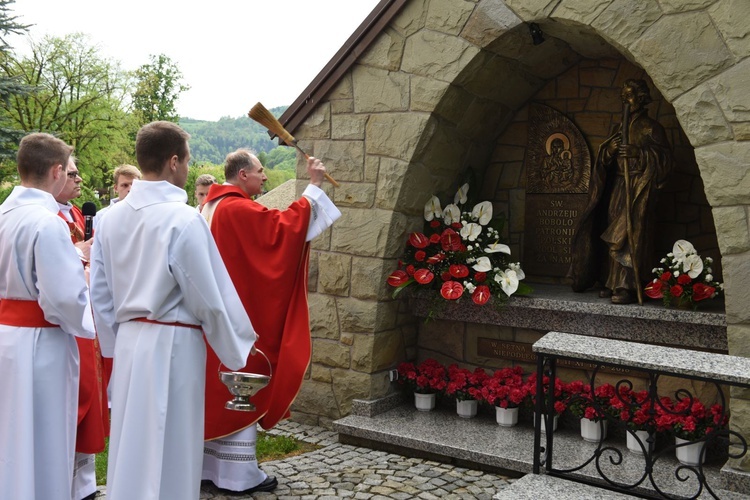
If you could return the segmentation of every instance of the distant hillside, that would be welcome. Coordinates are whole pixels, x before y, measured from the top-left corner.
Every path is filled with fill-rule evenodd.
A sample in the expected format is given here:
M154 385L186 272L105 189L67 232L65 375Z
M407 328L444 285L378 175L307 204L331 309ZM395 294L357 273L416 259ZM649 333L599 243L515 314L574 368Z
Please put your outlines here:
M190 119L186 118L180 119L179 125L191 135L190 142L191 155L194 163L199 164L207 163L222 164L227 154L241 147L253 149L258 153L269 153L269 156L280 156L285 157L294 156L293 148L281 147L279 151L270 154L277 147L277 140L270 139L267 129L246 116L238 118L223 117L217 122ZM284 106L270 109L271 113L278 118L289 106Z

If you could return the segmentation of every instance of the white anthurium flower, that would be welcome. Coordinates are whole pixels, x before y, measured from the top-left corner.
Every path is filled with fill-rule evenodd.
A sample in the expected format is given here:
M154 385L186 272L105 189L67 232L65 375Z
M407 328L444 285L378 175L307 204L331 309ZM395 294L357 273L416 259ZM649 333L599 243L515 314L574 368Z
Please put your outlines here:
M524 279L525 278L525 274L521 267L520 263L510 263L509 266L510 269L516 272L517 277L519 281Z
M444 224L449 225L460 221L460 211L455 204L448 204L443 211L443 220Z
M442 210L439 199L433 195L426 204L424 208L424 217L427 222L432 221L435 217L440 218L442 214Z
M492 268L491 260L487 257L482 256L476 259L476 264L471 268L478 272L489 272Z
M674 245L672 253L674 257L674 259L680 262L684 261L687 256L696 254L697 253L693 245L689 242L685 240L677 240Z
M467 200L467 196L470 184L466 183L458 189L454 197L454 204L464 204Z
M505 294L509 297L518 289L519 284L519 280L516 272L510 269L506 269L505 272L501 271L496 274L494 280L500 284L502 289Z
M463 239L471 241L475 241L482 231L482 227L475 223L468 223L463 226L460 231L460 234Z
M478 203L473 209L472 212L472 218L477 221L482 225L487 225L492 218L493 211L492 208L492 204L488 201Z
M693 254L686 257L683 263L683 269L690 277L694 279L702 273L703 269L703 263L701 259L698 255Z
M485 253L491 253L489 254L501 252L510 255L511 251L509 246L496 241L490 244L484 249Z

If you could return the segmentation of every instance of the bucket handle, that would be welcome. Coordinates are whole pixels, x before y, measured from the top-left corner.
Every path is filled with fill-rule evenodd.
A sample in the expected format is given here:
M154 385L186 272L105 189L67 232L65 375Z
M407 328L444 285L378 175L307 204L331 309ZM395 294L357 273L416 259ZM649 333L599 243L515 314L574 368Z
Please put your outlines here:
M269 369L269 377L272 377L273 373L272 366L269 359L265 353L259 349L255 347L255 351L260 354L266 359ZM219 376L221 376L221 369L222 365L221 360L218 368Z

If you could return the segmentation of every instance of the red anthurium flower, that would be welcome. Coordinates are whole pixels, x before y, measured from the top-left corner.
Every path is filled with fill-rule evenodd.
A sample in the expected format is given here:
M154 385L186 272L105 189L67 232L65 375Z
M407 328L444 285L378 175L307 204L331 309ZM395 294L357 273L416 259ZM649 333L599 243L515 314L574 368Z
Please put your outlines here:
M454 281L448 281L442 284L441 291L441 296L447 300L456 300L463 294L464 288L462 284L458 282Z
M679 285L673 285L670 289L670 294L675 297L680 297L683 293L683 287Z
M699 301L711 298L715 292L716 288L701 283L697 283L693 285L693 301Z
M409 280L409 276L405 271L401 270L396 270L387 278L387 283L392 286L397 287Z
M486 272L476 272L474 275L474 279L477 283L481 283L485 281L486 281Z
M667 272L662 273L660 277L658 278L662 281L667 282L671 279L672 275L671 272L667 271Z
M422 268L417 270L416 270L414 274L414 278L418 283L423 284L427 284L431 282L434 278L434 274L427 269Z
M415 266L410 264L406 267L406 271L409 276L413 276L415 272Z
M444 260L445 258L445 254L441 253L432 256L428 258L427 259L427 263L430 264L436 264Z
M458 251L461 245L461 241L460 237L458 233L452 229L448 228L449 229L444 230L441 236L441 245L444 251Z
M409 239L409 244L416 248L421 248L419 249L425 248L430 244L429 239L422 233L415 232L410 234Z
M653 299L659 299L663 298L663 294L664 282L659 280L653 281L646 286L644 290L647 296Z
M449 268L450 275L456 278L461 278L465 277L469 275L469 271L467 266L462 264L452 264Z
M692 280L688 274L684 273L677 278L677 283L684 286L685 285L689 284Z
M425 260L426 256L426 252L425 252L422 250L418 250L417 252L416 250L414 257L416 261L421 262Z
M481 286L477 286L472 295L472 299L476 304L481 305L485 304L489 300L490 296L490 290L488 286L484 285L479 285Z

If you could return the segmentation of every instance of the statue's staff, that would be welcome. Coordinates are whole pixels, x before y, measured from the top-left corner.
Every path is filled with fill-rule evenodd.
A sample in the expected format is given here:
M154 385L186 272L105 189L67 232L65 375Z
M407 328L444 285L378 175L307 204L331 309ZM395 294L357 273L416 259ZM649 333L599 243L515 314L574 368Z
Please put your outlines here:
M631 216L633 207L632 203L631 182L629 168L629 158L626 152L623 157L624 178L626 197L626 205L625 209L626 215L626 228L630 255L633 268L637 297L639 305L643 305L639 267L636 256L635 239L633 233L633 228ZM621 136L621 146L629 146L630 104L626 101L623 108L623 116Z

